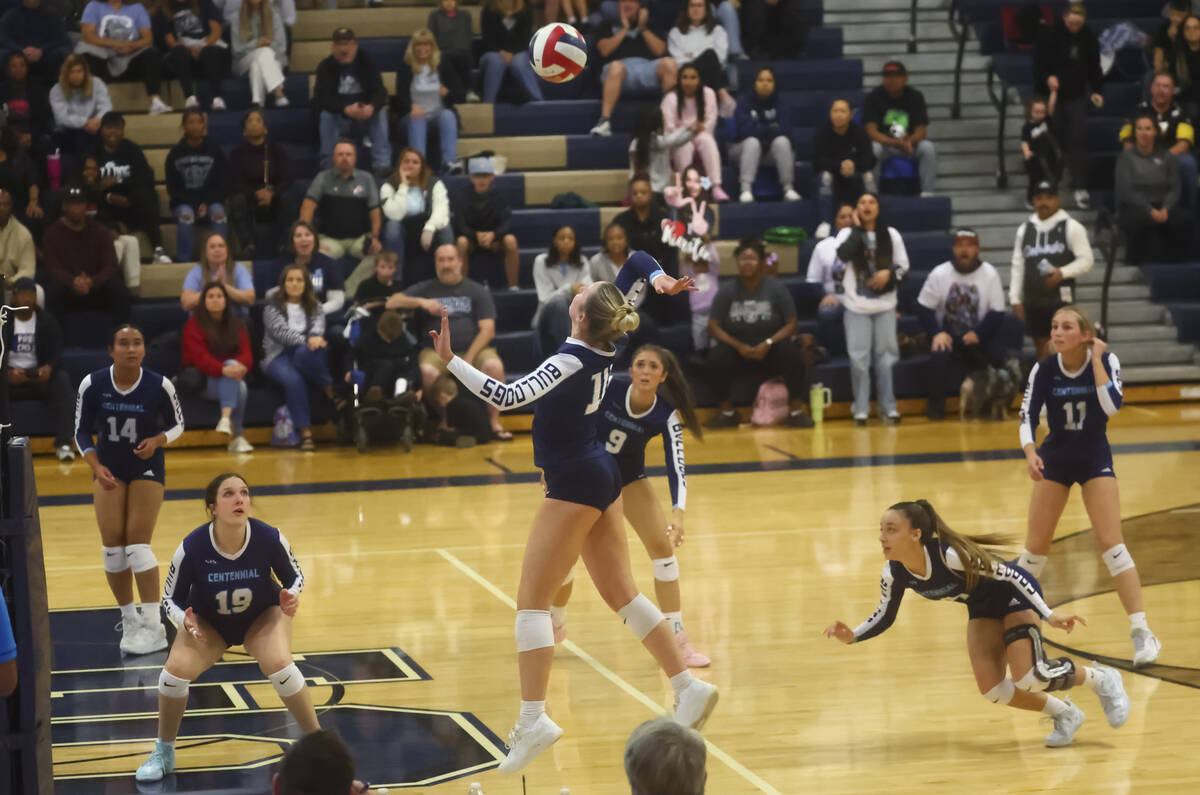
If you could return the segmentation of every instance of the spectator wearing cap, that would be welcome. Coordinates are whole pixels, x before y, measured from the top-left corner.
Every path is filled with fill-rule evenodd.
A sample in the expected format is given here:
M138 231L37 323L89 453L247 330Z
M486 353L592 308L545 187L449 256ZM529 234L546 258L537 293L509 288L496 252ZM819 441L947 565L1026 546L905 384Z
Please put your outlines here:
M1054 313L1063 306L1074 302L1074 280L1091 269L1094 262L1093 252L1084 227L1060 207L1058 188L1052 183L1045 181L1036 185L1031 198L1035 212L1018 227L1015 238L1010 275L1009 298L1013 312L1024 324L1035 343L1038 359L1051 354L1050 329Z
M519 248L517 239L511 232L511 209L507 200L494 185L495 173L491 157L476 157L469 160L468 169L471 186L458 191L452 202L452 219L459 258L463 264L464 273L469 272L469 256L479 250L490 251L503 257L507 287L517 289L519 272Z
M160 0L156 5L152 21L157 45L164 52L163 61L168 70L179 80L186 99L185 108L199 108L200 104L195 91L195 74L203 74L209 85L212 111L222 111L227 108L221 94L221 80L231 72L231 53L224 39L221 16L212 0Z
M248 75L253 105L264 106L267 93L273 94L275 107L287 107L290 103L284 92L284 69L287 65L287 37L282 14L274 8L271 0L243 0L231 24L230 34L234 75Z
M483 53L480 59L480 69L483 81L482 101L496 103L506 73L511 72L520 84L529 100L540 101L544 98L539 80L533 71L528 50L533 31L531 10L524 0L488 0L481 11L481 42ZM455 0L443 0L444 5Z
M1194 208L1197 188L1197 164L1192 150L1195 144L1195 134L1193 121L1175 99L1175 84L1172 76L1164 72L1156 75L1151 84L1149 101L1141 103L1134 112L1133 119L1147 115L1154 119L1158 133L1158 142L1178 160L1182 190L1182 202L1185 207ZM1119 137L1124 149L1134 147L1133 120L1122 126Z
M332 167L318 173L309 187L300 209L300 219L321 231L320 251L332 259L338 260L348 256L356 260L378 253L382 248L381 240L382 218L379 193L375 180L369 172L355 168L357 156L354 144L348 141L340 141L334 146ZM358 283L347 279L346 290L351 293Z
M323 168L329 168L334 146L340 138L360 142L364 137L369 141L372 166L377 174L385 173L391 165L391 147L388 137L388 124L386 111L387 95L380 71L369 54L359 47L354 31L346 26L333 31L331 53L317 66L313 105L318 113L321 163Z
M1090 203L1084 171L1084 139L1088 99L1098 108L1102 105L1103 74L1100 67L1099 46L1096 34L1086 26L1086 10L1083 3L1076 2L1067 6L1061 19L1052 26L1043 26L1035 44L1033 56L1033 74L1035 91L1043 95L1058 94L1054 114L1060 147L1065 155L1073 186L1076 205L1081 209L1089 209Z
M707 778L705 741L698 732L665 717L658 717L642 723L631 733L624 750L624 766L632 795L704 795Z
M165 165L169 203L177 224L177 261L184 262L193 261L195 226L198 220L206 219L211 223L212 231L227 238L228 218L224 206L230 191L230 168L222 149L207 138L207 120L204 112L196 108L188 108L182 115L183 138L169 151Z
M937 171L936 152L933 144L926 138L929 119L924 94L908 85L906 66L898 61L889 61L882 69L882 84L867 94L862 115L864 128L872 143L873 152L877 160L875 167L875 182L879 184L880 172L884 160L893 157L915 158L918 164L921 195L932 195L936 183Z
M6 54L19 52L25 56L31 74L46 82L57 78L60 66L72 49L63 20L41 7L43 0L23 0L0 16L0 53Z
M128 320L130 298L118 267L111 234L107 228L88 216L86 195L81 188L72 185L64 193L62 200L62 217L47 229L43 242L47 280L47 304L52 314L61 319L69 312L81 310L99 310L108 312L111 319L110 325Z
M100 185L104 192L104 201L113 218L130 229L143 231L154 248L154 260L161 263L170 263L171 259L165 250L159 223L159 204L154 185L154 175L140 147L125 137L125 120L122 114L110 110L101 120L101 142L95 153L100 167Z
M108 80L141 76L150 99L149 113L154 116L173 110L160 97L162 56L154 47L152 24L146 8L140 3L127 4L120 0L91 0L84 9L81 21L81 40L75 49L88 59L93 74Z
M829 234L828 220L833 216L833 206L847 202L854 203L863 192L876 192L874 169L877 164L875 149L865 130L852 120L852 111L848 101L839 98L832 103L829 114L830 122L818 131L814 144L814 169L818 174L822 224L815 235L821 239Z
M18 307L11 321L2 327L5 355L4 368L10 398L48 402L53 419L54 443L58 460L70 463L75 457L71 447L74 421L74 394L70 378L62 366L63 336L61 326L49 313L37 306L37 284L32 277L20 277L13 285L13 300Z
M460 84L455 70L443 59L433 34L426 28L412 34L403 62L397 70L396 93L392 100L393 110L407 129L408 144L416 149L432 163L441 162L445 171L461 173L461 168L457 165L458 119L453 106L464 99L464 87ZM440 152L440 161L429 157L428 144L431 126L436 127Z
M977 233L968 227L954 231L952 258L934 268L926 279L918 296L918 313L923 327L931 341L931 355L925 368L928 391L927 416L934 421L945 417L945 399L947 388L955 388L959 385L946 383L951 360L958 360L966 373L990 367L1003 371L1007 354L1000 332L1005 312L1004 290L998 273L992 265L979 259L980 245Z
M591 135L608 136L612 134L610 117L622 93L659 91L664 94L675 87L678 65L674 58L667 54L667 43L648 26L649 10L642 5L641 0L620 0L618 4L619 18L608 23L607 35L596 42L595 47L604 64L601 75L602 87L601 117L591 131Z
M440 0L437 7L429 12L426 27L432 32L442 57L455 72L459 83L465 87L470 86L472 82L474 36L470 12L464 9L460 9L457 0ZM467 90L465 98L467 102L478 102L480 98L475 92ZM527 21L522 47L526 46L531 36L531 31Z
M1181 202L1180 169L1178 160L1160 141L1158 124L1153 114L1141 114L1133 120L1133 145L1121 152L1117 160L1114 196L1120 225L1127 237L1126 244L1127 257L1134 266L1146 261L1179 262L1185 257L1191 236L1192 214Z
M833 235L820 240L814 247L807 270L806 279L808 283L821 285L825 292L818 306L818 321L817 332L820 343L833 356L840 356L845 348L845 336L842 304L838 297L835 274L844 265L837 259L837 235L844 229L853 225L855 202L843 202L837 205L834 215Z
M54 140L63 153L80 155L96 147L98 140L103 116L113 110L107 87L103 80L93 75L85 57L76 53L68 56L64 61L60 70L58 82L50 89L49 100L55 124Z
M778 60L795 58L803 51L807 35L801 0L742 0L741 20L744 32L743 41L747 43L747 53L751 60Z
M36 248L31 232L13 216L14 204L13 195L6 190L0 187L0 275L8 285L17 279L34 277L36 262Z

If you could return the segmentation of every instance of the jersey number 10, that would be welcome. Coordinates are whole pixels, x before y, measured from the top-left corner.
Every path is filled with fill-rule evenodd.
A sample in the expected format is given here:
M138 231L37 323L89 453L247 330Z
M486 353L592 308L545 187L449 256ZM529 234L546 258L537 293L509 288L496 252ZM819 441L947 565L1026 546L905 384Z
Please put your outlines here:
M1087 403L1084 401L1080 401L1074 404L1068 402L1063 405L1063 409L1066 416L1065 425L1065 430L1077 431L1082 430L1085 423ZM1076 419L1076 409L1079 414Z
M249 608L252 597L252 590L244 587L230 591L221 591L216 594L219 615L233 615L243 613Z

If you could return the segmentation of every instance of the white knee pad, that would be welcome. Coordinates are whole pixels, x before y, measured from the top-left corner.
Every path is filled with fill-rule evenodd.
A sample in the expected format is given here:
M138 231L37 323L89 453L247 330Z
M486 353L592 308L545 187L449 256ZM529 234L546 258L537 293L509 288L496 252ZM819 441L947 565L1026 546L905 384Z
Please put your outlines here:
M305 685L304 677L294 662L286 667L268 676L269 680L276 691L281 698L287 698L301 691Z
M1006 678L999 683L984 694L984 697L993 703L1004 705L1008 705L1012 700L1015 694L1015 687L1013 682L1010 678Z
M631 602L619 609L618 613L631 630L640 640L644 640L657 626L665 620L663 613L647 597L639 593Z
M124 571L130 567L127 556L125 547L117 546L119 547L103 547L103 563L106 572L116 574Z
M652 560L654 579L663 582L673 582L679 580L679 570L677 560L675 556L666 558L654 559Z
M1048 683L1040 680L1036 675L1032 668L1019 680L1014 684L1019 690L1030 692L1039 692L1045 690Z
M190 680L183 679L172 675L164 668L160 673L158 684L158 691L163 697L185 699L188 697Z
M515 632L518 653L555 646L552 621L549 610L517 610Z
M1128 570L1135 568L1135 564L1131 556L1127 550L1125 544L1121 543L1114 546L1103 552L1101 556L1110 573L1114 577Z
M125 552L129 567L133 569L134 573L141 573L158 567L158 561L149 544L133 544L125 546Z
M575 577L575 566L572 567L565 578L562 582L562 587L572 583Z

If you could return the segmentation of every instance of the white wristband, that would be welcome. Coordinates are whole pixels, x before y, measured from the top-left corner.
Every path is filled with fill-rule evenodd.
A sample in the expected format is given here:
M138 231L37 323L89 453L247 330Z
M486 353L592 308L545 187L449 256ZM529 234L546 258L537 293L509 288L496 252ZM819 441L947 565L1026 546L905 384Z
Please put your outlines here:
M768 346L768 347L772 346L774 342L772 338L768 337L764 341Z

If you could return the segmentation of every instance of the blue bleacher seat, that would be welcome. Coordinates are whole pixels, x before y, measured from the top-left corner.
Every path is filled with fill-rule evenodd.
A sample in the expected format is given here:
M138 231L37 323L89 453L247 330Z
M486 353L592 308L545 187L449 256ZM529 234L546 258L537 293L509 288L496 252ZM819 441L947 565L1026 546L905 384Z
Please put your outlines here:
M1151 300L1158 302L1168 301L1177 302L1200 301L1200 263L1179 264L1145 264L1140 267L1150 291Z
M1173 302L1166 305L1178 330L1178 341L1200 344L1200 302Z
M814 213L815 203L807 200L796 202L756 203L749 204L731 203L720 206L716 233L723 239L736 239L747 236L761 236L766 229L777 226L803 226L810 229L815 226Z
M492 295L497 315L497 332L505 332L526 331L530 330L530 324L538 303L536 290L530 289L512 290L494 290Z
M824 91L858 90L862 88L863 69L861 60L854 59L778 61L769 64L775 73L778 91L801 90L817 85ZM739 86L752 86L757 72L765 63L744 61L737 64Z
M527 244L543 241L550 241L558 228L566 224L573 228L581 245L597 245L601 244L600 214L598 209L573 209L571 210L515 210L512 215L512 232L518 240Z
M618 134L610 136L570 135L567 140L567 168L572 170L579 169L600 169L627 168L629 164L628 150L631 136Z
M949 197L915 197L884 195L881 199L881 212L885 217L888 224L905 233L932 231L933 232L944 232L949 228L951 220L951 201Z
M905 232L903 236L910 263L910 268L915 271L927 271L948 260L951 254L952 239L949 234L938 232L929 233Z

